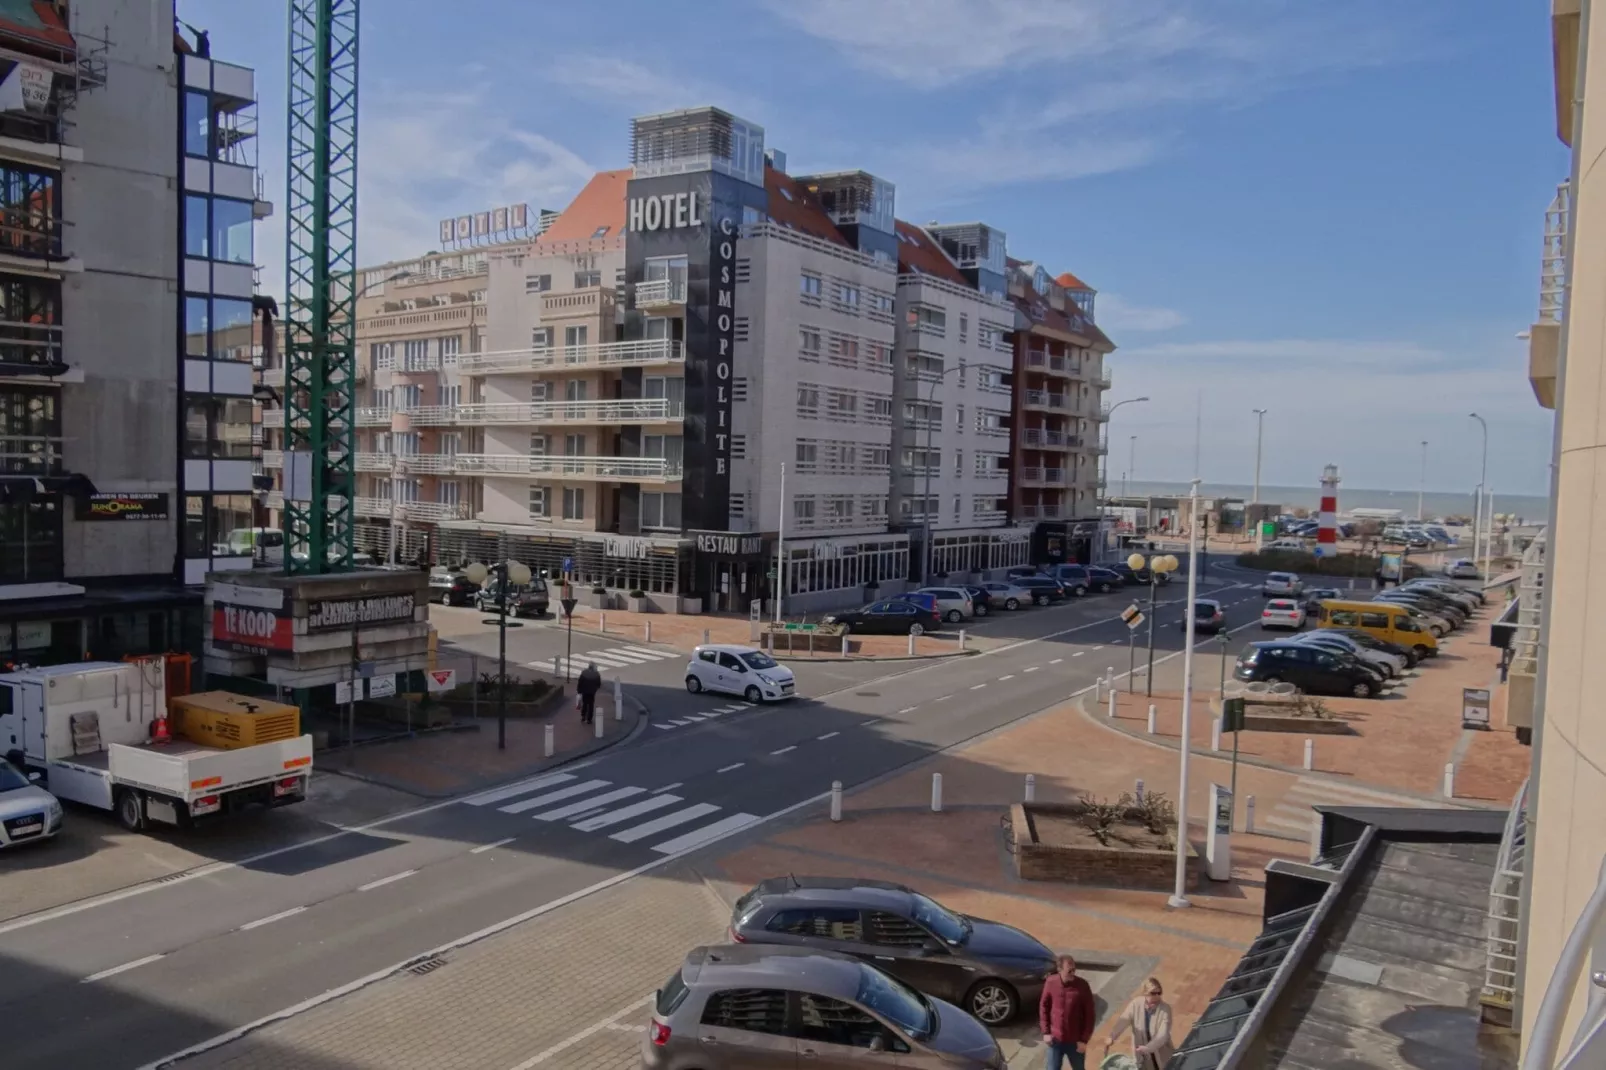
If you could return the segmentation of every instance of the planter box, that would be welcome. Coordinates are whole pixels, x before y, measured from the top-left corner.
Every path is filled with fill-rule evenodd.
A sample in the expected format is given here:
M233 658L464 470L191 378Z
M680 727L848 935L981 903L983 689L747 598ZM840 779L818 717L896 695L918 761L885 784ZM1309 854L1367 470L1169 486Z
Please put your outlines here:
M1338 718L1320 718L1271 713L1255 714L1245 712L1245 731L1292 733L1308 735L1355 735L1355 731L1348 721Z
M1016 874L1022 879L1165 891L1173 890L1175 875L1175 849L1145 849L1125 847L1104 847L1092 841L1087 847L1039 843L1032 819L1033 815L1072 816L1080 813L1080 806L1018 802L1010 807L1010 826L1013 838ZM1198 887L1202 871L1202 860L1190 842L1187 853L1187 881L1190 888Z
M455 718L466 719L476 715L481 718L494 717L498 715L497 701L494 695L480 694L477 705L470 694L453 692L438 699L438 706ZM506 715L509 719L543 719L552 716L561 711L568 693L561 687L556 687L543 698L534 702L510 700L507 704Z
M580 596L582 604L599 611L609 609L611 600L607 592L598 593L587 590Z
M703 603L701 597L680 597L678 612L682 614L696 615L703 613Z
M628 611L638 613L648 613L656 611L656 607L652 602L650 598L644 596L639 598L635 597L628 597L627 600Z

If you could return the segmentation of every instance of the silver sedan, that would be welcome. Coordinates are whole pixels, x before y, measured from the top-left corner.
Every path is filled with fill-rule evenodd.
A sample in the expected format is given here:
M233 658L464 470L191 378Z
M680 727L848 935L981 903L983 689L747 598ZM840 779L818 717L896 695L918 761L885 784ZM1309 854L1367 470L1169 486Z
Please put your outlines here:
M53 795L37 785L10 763L0 758L0 849L49 838L57 834L62 826L62 807Z
M994 581L979 584L986 592L992 604L1013 610L1034 604L1035 597L1032 591L1007 582Z

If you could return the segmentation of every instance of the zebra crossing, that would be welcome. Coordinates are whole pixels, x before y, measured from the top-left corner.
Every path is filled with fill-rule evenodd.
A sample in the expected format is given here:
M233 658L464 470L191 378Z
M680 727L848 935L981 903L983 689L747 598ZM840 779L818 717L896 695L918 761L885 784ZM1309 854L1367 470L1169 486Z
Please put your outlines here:
M1309 838L1315 818L1314 806L1431 807L1447 805L1447 802L1427 801L1419 798L1312 777L1301 776L1276 805L1255 816L1255 832L1303 840Z
M707 802L692 802L667 790L653 791L640 786L617 784L603 778L582 778L577 774L557 773L467 797L462 803L555 825L561 823L576 832L602 835L622 844L639 844L659 854L670 855L688 851L759 820L757 815L741 812L721 814L722 808Z
M556 666L564 670L559 674L567 678L575 678L589 664L594 663L601 669L621 669L663 660L669 660L687 657L682 651L644 646L622 646L617 648L579 652L568 658L558 654L553 660L529 662L527 667L549 672Z

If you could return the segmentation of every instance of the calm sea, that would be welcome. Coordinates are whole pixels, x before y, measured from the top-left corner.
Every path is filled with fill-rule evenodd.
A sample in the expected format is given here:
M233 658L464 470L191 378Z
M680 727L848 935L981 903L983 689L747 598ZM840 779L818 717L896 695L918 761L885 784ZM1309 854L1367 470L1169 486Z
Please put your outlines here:
M1401 510L1407 517L1415 517L1418 495L1413 491L1373 490L1340 486L1339 509L1341 513L1357 507ZM1548 499L1540 496L1520 495L1501 496L1497 491L1494 498L1495 512L1502 514L1516 514L1530 523L1544 523L1548 512ZM1429 491L1423 495L1423 511L1428 518L1455 515L1471 516L1474 498L1469 494L1455 494ZM1279 502L1288 507L1317 508L1321 491L1318 486L1301 487L1262 485L1261 499L1268 502ZM1133 481L1128 484L1128 494L1164 496L1188 494L1188 485L1184 483ZM1248 499L1254 494L1252 485L1203 483L1201 487L1201 495ZM1111 492L1121 494L1120 480L1112 480Z

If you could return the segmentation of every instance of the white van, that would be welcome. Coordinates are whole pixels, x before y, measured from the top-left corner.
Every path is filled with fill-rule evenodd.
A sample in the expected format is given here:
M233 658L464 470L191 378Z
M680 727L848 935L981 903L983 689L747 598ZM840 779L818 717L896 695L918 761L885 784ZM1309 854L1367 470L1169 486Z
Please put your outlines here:
M258 527L233 529L228 536L228 547L231 554L239 556L250 556L260 563L273 566L282 566L284 562L285 539L282 530Z

